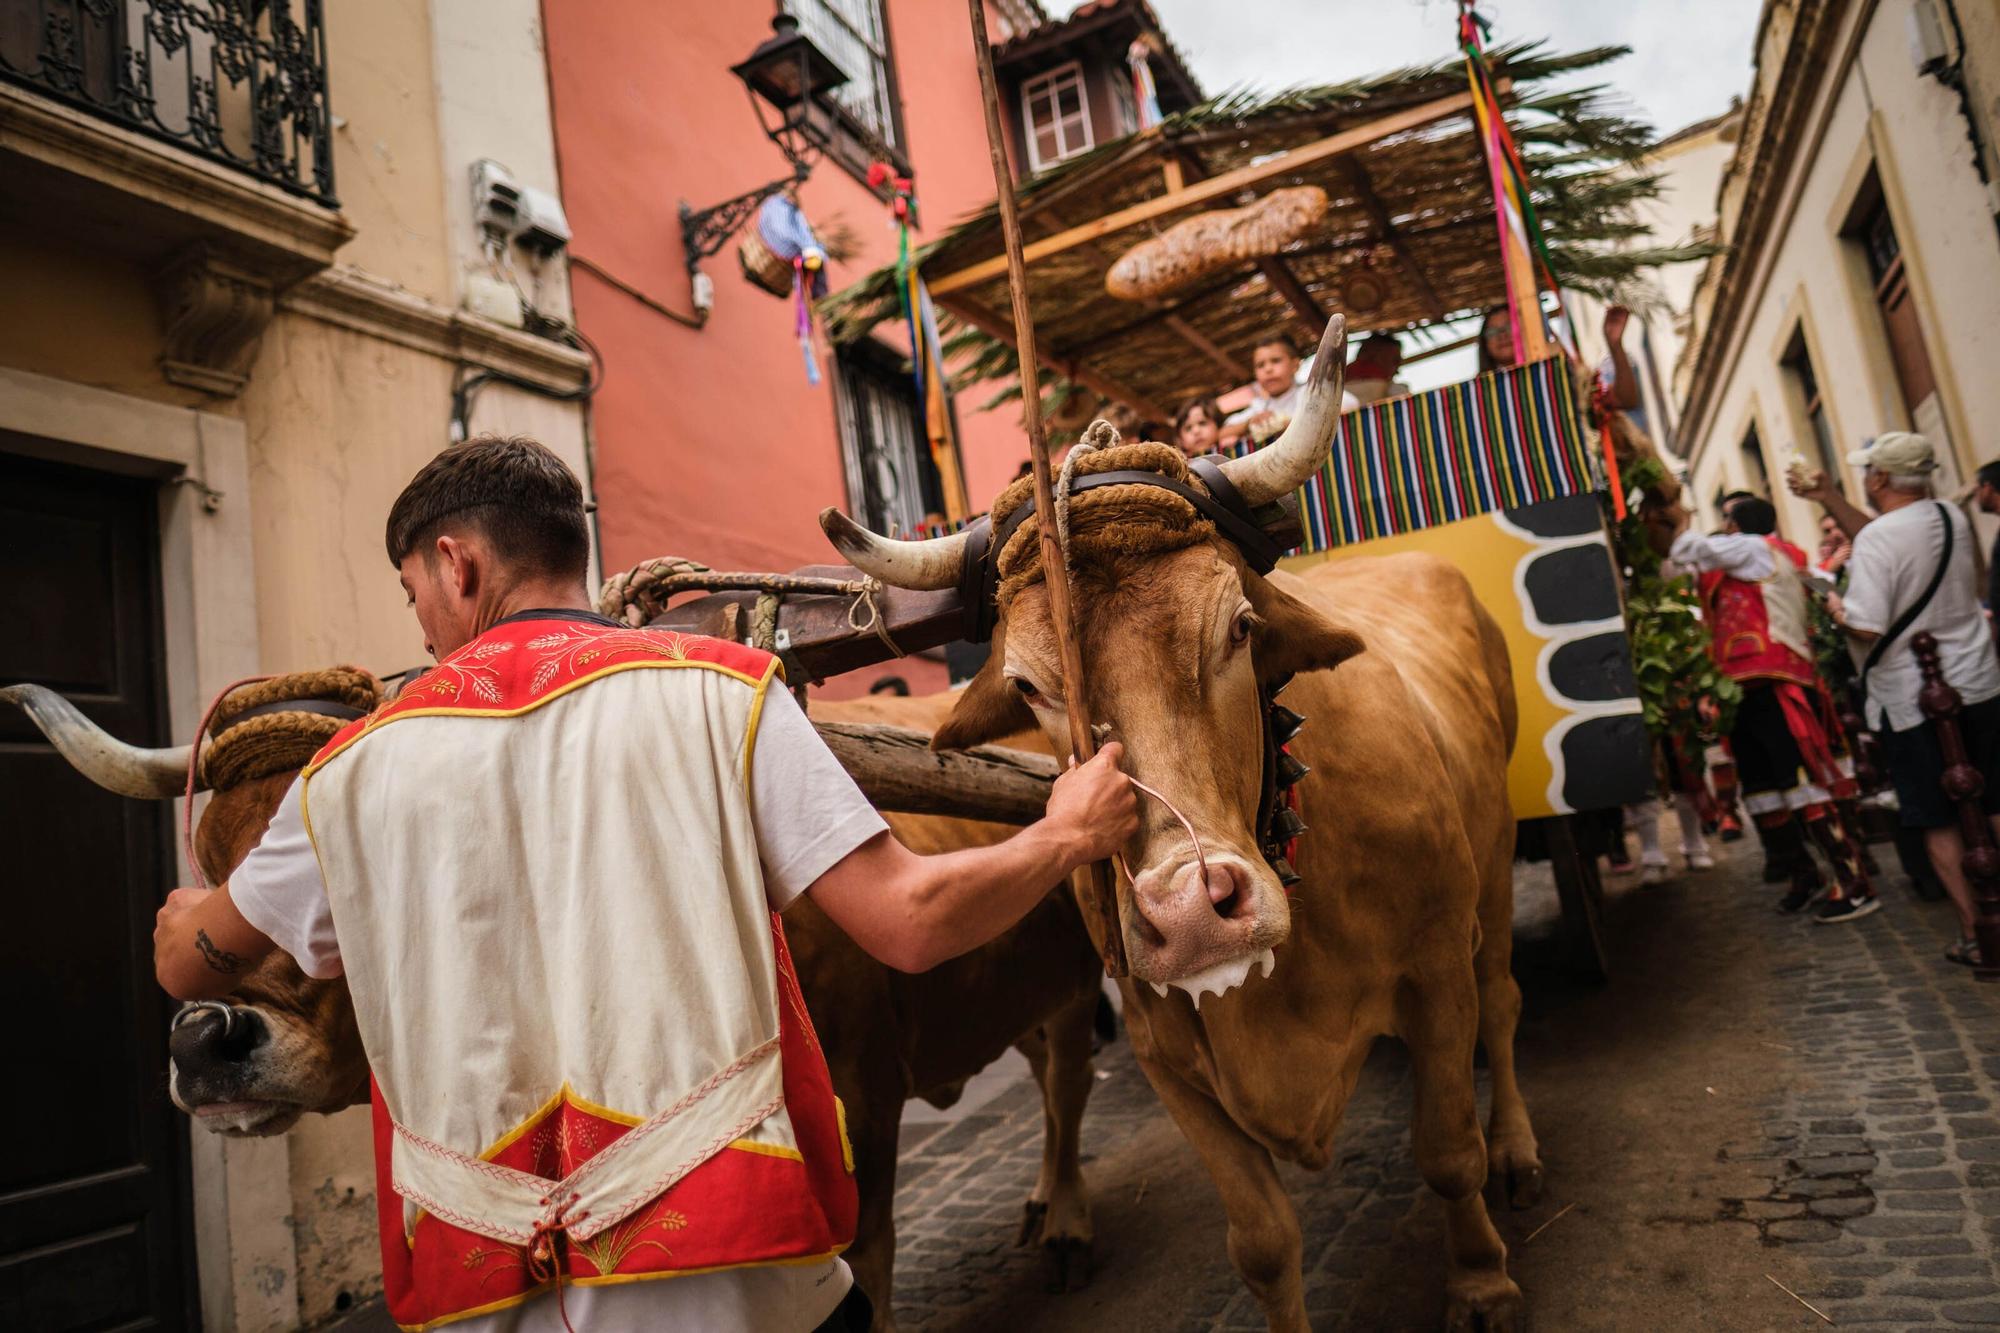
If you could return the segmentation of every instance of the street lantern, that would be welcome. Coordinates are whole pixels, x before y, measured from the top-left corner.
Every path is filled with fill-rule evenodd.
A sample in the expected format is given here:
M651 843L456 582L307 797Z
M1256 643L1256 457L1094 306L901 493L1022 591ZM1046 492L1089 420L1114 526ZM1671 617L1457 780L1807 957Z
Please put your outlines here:
M712 297L712 285L699 271L701 261L713 255L769 196L803 182L810 174L813 150L824 151L831 142L834 112L828 93L848 80L848 76L800 30L796 16L780 12L772 21L773 34L730 71L746 85L760 127L793 166L792 173L699 212L682 203L680 210L687 264L695 286L697 312L704 315ZM775 125L764 107L777 113Z
M782 12L773 19L773 35L761 43L750 56L730 71L746 85L761 128L796 166L802 166L806 145L827 148L825 106L819 119L814 118L815 105L833 89L847 82L849 77L800 30L796 16ZM768 120L760 99L779 114L775 128Z

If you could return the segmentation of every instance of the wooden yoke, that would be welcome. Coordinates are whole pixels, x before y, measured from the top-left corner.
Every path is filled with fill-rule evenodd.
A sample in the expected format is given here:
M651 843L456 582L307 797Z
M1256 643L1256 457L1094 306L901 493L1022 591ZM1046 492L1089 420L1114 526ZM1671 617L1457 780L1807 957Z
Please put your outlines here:
M1097 751L1088 713L1082 658L1073 618L1067 568L1057 532L1047 440L1041 414L1035 334L1028 299L1022 239L1012 173L1007 157L983 0L967 0L1007 263L1021 381L1024 422L1028 434L1042 566L1058 648L1074 762L1081 764ZM1102 954L1107 975L1120 978L1128 974L1115 881L1107 862L1090 866L1086 911L1095 914L1102 928Z
M1964 846L1963 868L1976 902L1975 930L1982 963L1974 974L1982 982L2000 981L2000 855L1981 799L1985 778L1970 761L1958 723L1963 697L1944 680L1936 637L1927 631L1914 634L1910 644L1924 682L1918 699L1923 713L1935 728L1945 764L1940 783L1947 797L1956 804Z

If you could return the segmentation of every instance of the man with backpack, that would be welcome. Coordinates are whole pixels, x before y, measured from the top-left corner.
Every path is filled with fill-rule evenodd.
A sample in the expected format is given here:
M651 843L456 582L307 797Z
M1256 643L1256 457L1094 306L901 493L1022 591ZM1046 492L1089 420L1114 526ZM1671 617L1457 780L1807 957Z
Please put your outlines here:
M1922 829L1931 859L1959 914L1962 938L1946 952L1956 962L1978 965L1973 897L1962 867L1965 849L1955 808L1940 786L1944 763L1939 741L1917 702L1923 681L1910 644L1920 631L1936 636L1945 681L1960 693L1964 706L1959 722L1970 760L1985 778L1984 809L1990 817L2000 810L2000 662L1979 605L1973 532L1963 511L1934 497L1932 479L1937 464L1932 444L1922 435L1892 431L1847 457L1850 464L1863 469L1863 492L1879 516L1872 518L1844 502L1826 507L1854 539L1847 592L1828 603L1862 660L1867 722L1880 738L1906 827ZM1815 478L1799 492L1826 503L1824 478Z

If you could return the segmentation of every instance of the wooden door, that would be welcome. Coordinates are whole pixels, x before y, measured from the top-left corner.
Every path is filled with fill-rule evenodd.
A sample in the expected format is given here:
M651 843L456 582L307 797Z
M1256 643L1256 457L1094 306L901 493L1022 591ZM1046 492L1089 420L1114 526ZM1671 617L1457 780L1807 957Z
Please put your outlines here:
M0 1325L17 1330L185 1328L195 1323L185 1124L166 1096L165 1035L171 1005L152 980L150 936L155 911L169 885L171 805L110 795L76 774L16 709L0 706L0 846L5 848L8 929L0 934L0 1011L8 1014L8 1094L0 1102ZM111 734L138 744L163 744L156 483L0 455L0 683L32 682L58 689Z

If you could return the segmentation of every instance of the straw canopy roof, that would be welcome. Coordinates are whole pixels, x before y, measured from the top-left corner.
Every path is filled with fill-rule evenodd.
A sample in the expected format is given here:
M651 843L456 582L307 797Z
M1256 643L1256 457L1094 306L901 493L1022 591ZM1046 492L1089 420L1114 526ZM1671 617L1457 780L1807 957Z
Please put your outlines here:
M1472 117L1462 59L1339 84L1269 94L1228 93L1018 183L1039 356L1055 374L1057 399L1081 386L1159 418L1183 401L1247 383L1255 341L1283 329L1311 347L1328 313L1345 312L1352 330L1404 329L1472 313L1505 300L1490 177ZM1649 129L1608 109L1601 87L1550 91L1548 80L1625 55L1623 46L1553 55L1532 43L1494 49L1488 57L1535 188L1535 201L1561 282L1632 303L1635 275L1651 265L1703 257L1705 250L1624 248L1647 234L1630 206L1657 193L1656 179L1635 166L1651 142ZM1104 273L1131 246L1206 210L1232 208L1295 184L1319 186L1330 201L1323 223L1273 257L1243 260L1154 299L1134 302L1107 295ZM1010 300L997 207L990 204L920 250L916 258L937 301L957 323L949 346L960 382L1015 379ZM884 267L821 303L835 341L851 341L900 314L894 268Z

